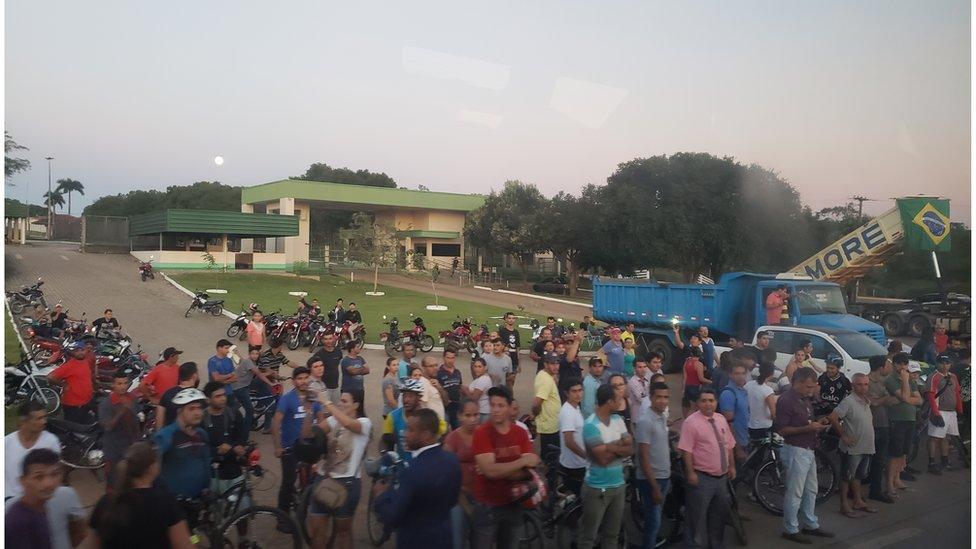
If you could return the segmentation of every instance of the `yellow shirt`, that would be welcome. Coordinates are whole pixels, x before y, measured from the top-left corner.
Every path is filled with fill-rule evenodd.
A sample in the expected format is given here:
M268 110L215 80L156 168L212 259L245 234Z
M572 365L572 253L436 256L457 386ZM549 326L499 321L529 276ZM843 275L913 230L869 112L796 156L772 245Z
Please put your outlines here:
M538 372L534 382L534 396L543 400L540 413L536 417L536 427L539 434L554 434L559 432L559 415L561 407L561 402L556 382L553 377L547 371L543 370Z
M635 339L635 338L634 334L628 331L623 331L621 334L621 342L622 342L628 339Z

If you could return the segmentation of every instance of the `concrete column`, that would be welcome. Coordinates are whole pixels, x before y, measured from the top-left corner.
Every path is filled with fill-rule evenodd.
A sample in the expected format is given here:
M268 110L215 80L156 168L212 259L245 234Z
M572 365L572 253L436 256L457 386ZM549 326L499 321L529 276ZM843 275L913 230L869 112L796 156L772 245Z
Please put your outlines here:
M26 243L26 237L28 229L29 223L29 218L24 218L20 220L21 224L20 243L24 246Z
M241 253L253 253L253 239L247 238L249 239L241 239ZM254 206L251 204L242 204L241 209L241 213L254 213Z
M300 213L299 218L299 235L292 238L296 245L295 260L308 262L310 254L310 223L311 205L307 202L296 203L296 212Z
M223 233L221 241L221 249L223 260L223 265L226 270L228 263L228 235Z
M297 237L286 237L284 240L284 248L286 266L292 266L297 257L296 244ZM295 211L295 202L294 198L286 197L279 198L278 215L294 215Z

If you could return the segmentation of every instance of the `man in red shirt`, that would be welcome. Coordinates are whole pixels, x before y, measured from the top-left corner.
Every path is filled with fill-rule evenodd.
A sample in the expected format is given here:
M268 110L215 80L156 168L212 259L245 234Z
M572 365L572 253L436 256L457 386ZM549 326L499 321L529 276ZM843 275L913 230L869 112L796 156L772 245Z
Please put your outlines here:
M776 325L780 324L783 307L786 303L789 297L787 286L784 284L779 284L773 292L768 295L766 299L765 306L767 317L766 321L767 325Z
M140 384L139 389L146 398L155 404L159 404L159 400L164 393L171 388L179 385L179 361L182 351L178 350L173 347L169 347L163 351L163 361L156 365L145 377Z
M93 394L92 370L87 356L88 350L84 343L76 342L67 346L65 350L70 358L63 364L50 373L48 377L53 384L66 386L61 399L65 419L76 423L87 424L92 421L90 406Z
M929 472L936 475L941 475L943 470L951 470L949 459L949 436L959 436L958 415L963 415L963 406L960 383L956 375L950 371L954 358L947 354L942 354L937 357L937 371L932 373L926 384L925 393L931 412L927 433L929 438ZM936 462L937 456L941 456L941 463Z
M526 469L536 467L541 460L532 452L532 444L526 431L516 427L510 418L513 399L510 391L504 385L488 389L490 408L490 419L475 430L472 442L472 449L477 467L474 490L475 508L472 513L472 548L477 549L494 547L496 543L499 549L514 548L521 518L521 504L513 502L512 488L515 483L528 478Z

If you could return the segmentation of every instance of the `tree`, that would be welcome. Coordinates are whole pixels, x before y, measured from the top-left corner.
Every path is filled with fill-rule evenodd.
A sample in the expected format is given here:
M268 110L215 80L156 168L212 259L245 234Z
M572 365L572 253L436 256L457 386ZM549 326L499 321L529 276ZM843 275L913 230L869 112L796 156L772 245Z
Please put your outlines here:
M371 214L364 212L354 212L349 228L340 230L340 237L346 241L346 249L349 259L361 262L374 268L374 285L373 292L377 292L378 282L378 270L381 266L395 266L397 250L403 238L403 230L399 230L390 223L386 222L377 223Z
M31 165L29 160L20 158L12 157L9 153L20 150L26 151L28 148L15 142L11 135L5 131L5 179L8 179L17 173L25 171L29 169Z
M68 196L68 215L71 214L71 192L77 192L82 195L84 195L84 185L80 182L76 180L66 178L57 180L58 185L56 190L60 193Z
M44 204L50 209L56 210L59 207L63 207L65 204L64 195L57 191L50 191L43 194L44 199Z
M296 179L344 184L371 186L393 188L397 187L396 181L385 173L378 173L365 170L358 170L354 171L348 168L334 168L324 163L314 163L307 169L305 175L294 177Z
M587 185L579 198L561 191L551 199L544 213L539 236L557 260L567 262L569 292L571 296L576 296L578 279L581 270L600 263L599 248L603 247L602 242L595 237L592 224L587 220L605 218L602 209L603 205L598 187Z
M465 228L465 236L477 247L510 255L518 262L523 274L523 280L527 281L528 272L527 267L534 254L548 248L540 238L540 213L546 208L547 200L534 185L526 184L516 180L510 180L505 183L501 193L492 192L481 207L471 213Z
M190 209L203 209L229 211L241 211L241 187L225 185L218 182L201 181L190 185L168 187L165 191L151 190L147 191L135 190L127 193L100 197L84 209L83 215L130 216L161 211L171 208Z

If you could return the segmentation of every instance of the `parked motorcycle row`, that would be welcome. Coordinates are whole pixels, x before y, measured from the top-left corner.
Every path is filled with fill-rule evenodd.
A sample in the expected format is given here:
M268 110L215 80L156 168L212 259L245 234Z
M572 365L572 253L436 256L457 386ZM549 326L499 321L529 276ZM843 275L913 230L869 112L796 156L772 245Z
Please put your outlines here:
M56 330L50 325L48 313L39 317L17 316L18 328L30 352L22 351L19 362L5 365L5 405L10 406L24 400L33 400L44 406L49 415L47 429L58 437L62 446L61 461L70 468L98 470L104 465L104 456L101 449L101 429L93 416L90 424L79 424L68 421L58 416L61 406L61 388L50 383L47 376L68 359L66 348L78 341L88 348L96 390L93 410L101 398L106 398L115 372L122 369L130 378L130 390L134 390L149 369L148 356L137 346L133 348L131 340L118 330L104 327L96 333L94 328L89 326L83 313L80 319L70 321L65 331ZM21 315L29 305L36 312L40 306L47 313L46 301L40 288L43 283L39 278L36 284L15 293L7 292L7 298L11 311ZM147 404L139 418L146 418L152 406Z
M360 349L365 343L366 333L365 326L361 323L354 323L349 321L337 322L321 314L299 313L285 317L279 310L264 314L263 321L265 325L266 340L271 341L275 340L284 342L290 350L296 350L301 347L306 347L310 353L315 353L322 344L323 337L327 334L337 335L337 344L341 347L354 340ZM246 306L242 305L241 310L226 331L228 338L237 338L241 341L245 341L247 325L253 314L260 311L258 303L251 303Z

